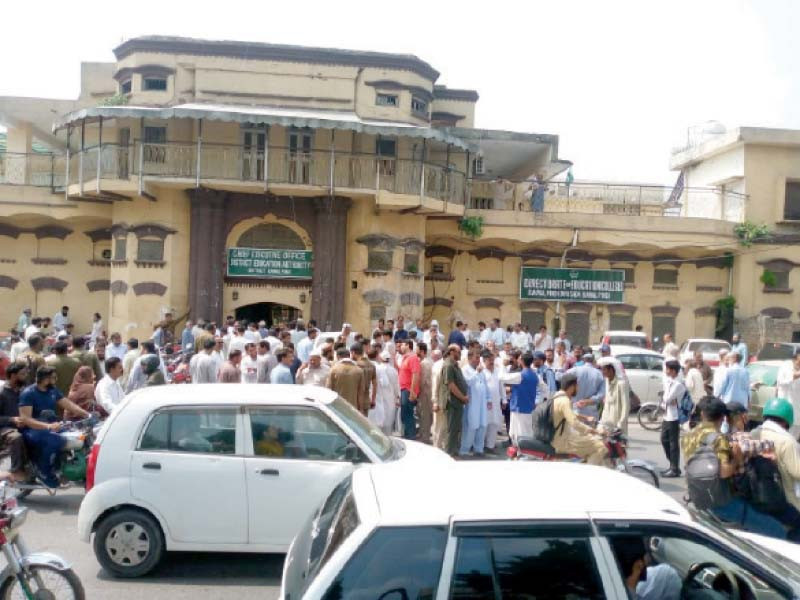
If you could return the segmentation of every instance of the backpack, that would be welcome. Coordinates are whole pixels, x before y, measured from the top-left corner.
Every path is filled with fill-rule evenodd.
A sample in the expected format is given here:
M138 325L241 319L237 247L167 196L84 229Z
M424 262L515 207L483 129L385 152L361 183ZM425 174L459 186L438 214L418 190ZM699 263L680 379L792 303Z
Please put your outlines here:
M755 456L747 460L744 477L745 481L746 497L756 510L770 514L778 514L787 508L787 502L780 473L775 461L761 456Z
M681 425L689 421L695 408L690 394L687 389L678 404L679 422Z
M689 498L698 510L704 510L722 507L731 502L732 496L729 483L720 477L720 461L715 452L713 446L714 442L722 435L716 432L710 432L704 437L695 453L686 461L686 474Z
M554 398L551 397L536 406L532 414L533 436L536 440L547 444L551 443L558 429L563 430L566 424L564 419L555 427L553 420L553 414Z

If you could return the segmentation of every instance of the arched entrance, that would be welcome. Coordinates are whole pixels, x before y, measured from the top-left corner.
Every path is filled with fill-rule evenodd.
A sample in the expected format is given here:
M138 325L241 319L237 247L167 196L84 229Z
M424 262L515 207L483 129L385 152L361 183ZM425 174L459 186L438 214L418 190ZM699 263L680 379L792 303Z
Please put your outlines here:
M282 322L288 323L302 316L301 310L295 307L283 304L268 302L257 302L236 308L234 315L237 321L258 322L264 320L269 328L275 325Z

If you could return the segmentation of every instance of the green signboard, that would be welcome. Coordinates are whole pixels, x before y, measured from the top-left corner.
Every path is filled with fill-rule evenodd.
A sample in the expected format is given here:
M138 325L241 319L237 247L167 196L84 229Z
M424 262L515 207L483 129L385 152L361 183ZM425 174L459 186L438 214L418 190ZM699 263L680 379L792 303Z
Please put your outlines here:
M624 292L624 270L610 270L522 267L520 279L520 299L525 300L612 303L622 303Z
M303 250L240 248L229 248L227 259L227 275L233 277L276 278L310 279L312 275L312 252Z

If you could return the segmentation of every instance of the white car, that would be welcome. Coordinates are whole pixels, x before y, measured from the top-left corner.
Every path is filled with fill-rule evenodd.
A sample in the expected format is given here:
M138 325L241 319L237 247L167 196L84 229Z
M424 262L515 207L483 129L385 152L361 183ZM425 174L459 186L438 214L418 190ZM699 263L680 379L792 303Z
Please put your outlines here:
M611 355L619 361L625 371L625 375L629 382L630 388L638 398L641 404L650 403L659 403L663 392L663 357L660 353L635 346L616 345L611 347ZM600 357L599 350L600 346L592 346L595 356ZM638 408L632 400L632 409Z
M437 463L452 464L452 459L440 450L415 442L388 438L335 392L314 386L204 384L145 388L127 397L101 429L88 461L86 495L79 510L78 525L80 538L88 543L94 533L94 550L100 564L113 575L133 577L147 573L158 563L164 551L284 552L307 518L337 484L362 463L411 463L421 470Z
M610 331L605 331L600 341L600 345L606 344L612 347L612 351L615 346L630 346L647 349L651 346L647 336L644 332L615 330Z
M759 536L743 539L687 509L669 496L635 479L601 467L560 463L472 463L421 471L388 465L360 469L336 488L295 539L284 564L281 595L282 600L348 599L357 600L393 599L602 598L625 600L630 597L774 598L800 598L800 566L781 551L787 542L778 542L768 550L759 545L773 542ZM650 565L638 594L630 594L625 584L632 567Z
M679 362L684 366L687 360L694 358L694 353L700 351L703 356L703 361L711 367L715 368L719 366L719 351L723 349L730 351L731 347L727 341L715 339L705 339L693 338L685 341L680 347Z

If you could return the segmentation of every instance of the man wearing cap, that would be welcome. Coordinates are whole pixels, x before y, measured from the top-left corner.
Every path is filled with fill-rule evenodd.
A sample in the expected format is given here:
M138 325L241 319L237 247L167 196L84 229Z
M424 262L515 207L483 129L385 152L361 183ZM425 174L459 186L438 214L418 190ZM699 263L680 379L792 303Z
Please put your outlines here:
M722 425L728 413L726 405L719 398L705 397L698 405L702 421L697 426L684 436L682 443L684 457L687 462L703 444L710 444L720 463L719 477L731 484L732 478L740 471L742 456L738 446L732 445L726 436L720 434ZM710 509L712 513L722 520L737 523L746 531L786 540L786 531L778 520L758 511L741 497L733 495L731 501L723 506ZM670 364L674 361L667 361L667 371L671 370Z
M390 352L384 350L379 354L376 366L377 388L376 407L381 406L382 421L379 426L386 435L390 435L394 432L398 406L400 405L400 390L397 371L392 364L392 357Z
M792 360L786 362L780 367L777 377L777 396L788 400L792 406L795 415L800 415L800 352L796 352ZM798 428L794 427L793 431Z
M349 348L355 341L355 334L352 329L352 325L349 323L343 323L342 328L341 336L347 348Z
M330 371L330 367L322 362L322 356L320 351L317 349L311 352L307 363L302 365L298 371L296 378L296 383L300 385L310 385L324 387L328 378ZM316 330L310 330L309 332Z
M731 351L737 353L738 357L738 361L741 366L746 366L748 362L748 357L749 357L747 345L742 341L739 333L734 333L732 337Z
M581 421L574 412L572 408L574 399L578 391L578 378L574 372L567 372L562 376L561 385L561 390L554 394L552 412L555 434L551 443L557 453L573 454L583 457L589 465L604 465L608 453L605 445L602 440L597 436L598 432Z

